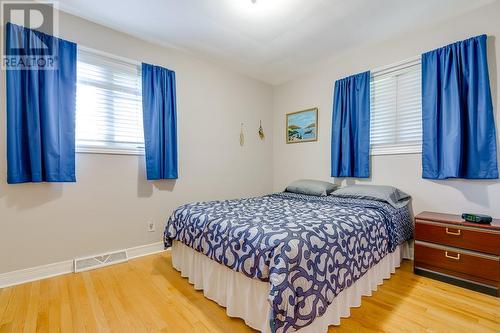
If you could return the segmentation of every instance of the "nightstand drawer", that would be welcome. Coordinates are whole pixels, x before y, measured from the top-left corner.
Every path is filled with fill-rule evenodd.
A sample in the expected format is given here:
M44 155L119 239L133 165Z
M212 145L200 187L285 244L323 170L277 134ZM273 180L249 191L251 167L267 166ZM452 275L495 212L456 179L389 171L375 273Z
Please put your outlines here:
M433 244L426 244L416 240L415 247L415 263L416 267L420 263L426 264L431 266L478 277L494 281L500 281L500 258L496 256L477 253L473 253L469 251L446 247Z
M454 225L448 225L436 222L418 220L417 218L415 226L415 239L417 240L445 245L455 247L487 253L489 254L500 255L500 233L491 231L475 230L469 227L462 227Z

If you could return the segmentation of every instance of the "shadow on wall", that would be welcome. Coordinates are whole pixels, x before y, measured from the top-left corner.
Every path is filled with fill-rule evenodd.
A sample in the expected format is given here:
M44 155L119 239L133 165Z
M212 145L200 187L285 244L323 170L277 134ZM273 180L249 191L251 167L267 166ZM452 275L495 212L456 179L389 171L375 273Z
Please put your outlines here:
M0 183L0 199L5 197L6 206L9 208L16 208L19 210L25 210L33 208L61 198L63 194L63 184L59 183L29 183L9 185L6 181L6 173L2 170L0 172L2 179ZM5 170L5 165L3 162L1 168Z
M497 37L489 35L487 39L487 55L489 71L490 81L490 87L491 91L494 110L495 112L495 106L497 106L498 95L496 94L498 93L497 84L498 84L497 79L496 47L495 43ZM496 111L498 115L498 110L496 110ZM497 120L497 126L498 124L498 118ZM498 134L497 137L498 139Z
M500 184L500 180L477 180L459 179L437 180L430 180L421 178L422 181L428 181L441 186L445 186L453 188L462 194L467 201L483 206L485 205L491 209L495 203L490 201L488 187ZM340 185L345 182L345 185L360 185L371 182L371 178L335 178L334 183ZM392 185L391 183L386 185Z
M140 198L147 198L152 197L155 188L160 191L164 191L173 192L177 180L168 180L148 181L146 177L146 172L144 158L138 158L137 188L137 196Z
M37 183L7 184L7 167L6 159L0 160L0 199L4 200L6 207L21 210L28 210L57 200L63 198L64 187L69 186L78 186L78 179L76 183ZM148 198L152 197L155 190L172 192L176 184L176 180L147 181L144 162L142 158L138 158L137 187L137 196L140 198ZM0 145L0 156L6 156L6 144ZM5 137L5 130L4 126L0 126L0 137Z
M363 185L361 184L366 183L370 184L372 180L371 176L368 178L355 178L339 177L335 177L334 182L336 184L340 186L344 183L345 186L356 185Z
M370 184L372 182L372 178L371 176L368 178L346 178L345 181L346 185L353 185L366 183Z
M476 180L454 179L450 179L448 180L432 180L433 183L443 186L447 186L453 188L458 191L461 192L466 200L482 206L486 205L488 208L492 208L494 203L490 201L489 194L487 187L499 184L500 180Z
M24 210L33 208L61 198L63 194L63 183L34 183L12 184L7 184L7 170L6 159L3 159L0 165L0 199L4 198L7 208L16 208L19 210ZM0 156L6 156L5 144L0 147ZM5 137L4 129L0 130L0 137Z

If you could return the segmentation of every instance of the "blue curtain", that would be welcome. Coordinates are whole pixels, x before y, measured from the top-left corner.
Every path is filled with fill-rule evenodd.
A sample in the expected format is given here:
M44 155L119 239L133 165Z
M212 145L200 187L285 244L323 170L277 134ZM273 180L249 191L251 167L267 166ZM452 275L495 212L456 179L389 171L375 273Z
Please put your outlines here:
M31 58L53 60L56 67L43 69L35 66L28 68L11 64L6 70L7 126L7 180L9 184L28 182L75 182L75 114L77 49L76 44L45 34L9 23L6 24L6 51L7 57L27 60Z
M178 179L178 174L177 154L176 105L176 95L175 72L161 67L142 63L142 70L143 116L144 128L147 180L172 179Z
M422 54L423 151L422 156L423 178L432 179L462 178L469 179L498 179L496 136L496 130L494 121L487 62L486 35L481 35Z
M370 144L369 140L370 130L370 72L365 72L335 81L332 123L331 157L332 177L351 177L366 178L370 176L369 157Z

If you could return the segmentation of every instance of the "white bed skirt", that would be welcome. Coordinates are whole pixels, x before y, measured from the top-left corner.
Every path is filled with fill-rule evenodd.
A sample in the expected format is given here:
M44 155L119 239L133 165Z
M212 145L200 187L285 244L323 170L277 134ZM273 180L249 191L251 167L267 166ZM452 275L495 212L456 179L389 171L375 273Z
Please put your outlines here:
M205 297L214 301L225 308L228 316L242 318L248 326L265 333L270 333L269 321L270 305L267 299L270 287L269 283L249 278L220 264L179 242L174 241L172 248L172 260L174 268L179 271L183 277L187 277L196 290L203 290ZM382 284L384 279L388 279L400 265L402 258L411 258L409 243L405 243L397 248L394 253L389 254L350 287L344 290L336 297L323 316L316 318L312 324L299 330L300 333L327 332L330 325L339 325L341 318L350 317L350 307L360 307L362 296L371 296L373 291L377 290L377 286Z

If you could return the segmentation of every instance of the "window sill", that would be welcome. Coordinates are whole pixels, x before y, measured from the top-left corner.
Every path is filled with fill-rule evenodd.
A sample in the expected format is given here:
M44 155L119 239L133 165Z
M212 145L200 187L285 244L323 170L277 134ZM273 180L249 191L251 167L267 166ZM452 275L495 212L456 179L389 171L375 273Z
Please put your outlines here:
M387 155L392 155L415 154L421 154L422 152L422 148L420 144L418 145L411 145L401 146L403 145L390 146L372 147L370 150L370 155L372 156Z
M98 154L121 155L132 155L141 156L145 155L144 149L143 148L131 149L126 149L98 147L76 147L76 153L81 154Z

